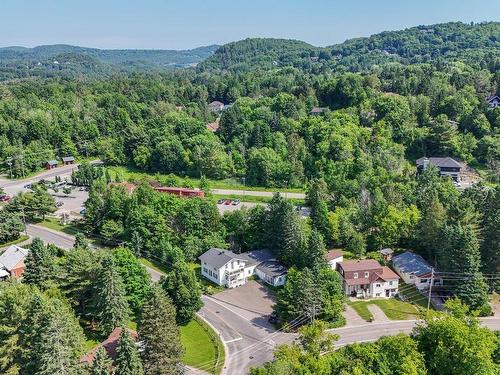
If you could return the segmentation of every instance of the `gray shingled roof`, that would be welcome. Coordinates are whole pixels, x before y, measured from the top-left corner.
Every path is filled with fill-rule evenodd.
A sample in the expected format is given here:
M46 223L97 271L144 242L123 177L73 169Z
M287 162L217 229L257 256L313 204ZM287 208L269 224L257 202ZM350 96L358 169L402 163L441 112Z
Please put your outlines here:
M15 245L12 245L5 250L3 254L0 255L0 268L4 268L9 271L10 271L21 261L26 257L28 253L28 249L25 249Z
M400 269L404 273L410 273L420 276L428 274L431 272L431 267L424 258L419 255L408 251L397 255L392 258L392 264Z
M248 260L250 264L257 264L256 268L267 275L273 277L281 276L287 273L287 268L280 263L275 257L272 252L266 249L261 249L247 252L239 255L244 257Z
M47 163L50 165L57 165L58 163L58 161L56 160L49 160Z
M65 162L70 161L74 161L75 159L74 157L70 156L66 157L62 157L62 161Z
M426 159L428 159L430 164L438 167L457 168L461 168L462 164L450 157L430 157ZM416 160L417 167L418 166L423 165L424 161L427 157L423 157Z
M236 254L231 251L222 249L215 248L211 248L200 256L198 258L199 260L217 268L220 268L232 260L238 260L247 261L244 256L240 254Z

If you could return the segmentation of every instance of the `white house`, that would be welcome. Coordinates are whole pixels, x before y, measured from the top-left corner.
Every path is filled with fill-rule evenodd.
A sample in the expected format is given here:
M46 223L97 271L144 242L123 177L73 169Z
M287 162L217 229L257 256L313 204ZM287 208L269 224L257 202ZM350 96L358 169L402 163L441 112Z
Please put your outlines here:
M283 285L286 279L287 269L276 260L268 250L258 250L241 254L236 254L231 251L222 249L212 248L199 257L201 264L201 274L208 279L218 285L224 286L228 288L233 288L239 286L244 285L249 277L255 275L270 285L277 286Z
M10 245L0 256L0 281L9 277L16 278L20 278L24 272L25 268L24 261L28 254L29 250L15 245Z
M325 255L325 257L331 269L336 270L337 268L337 264L341 262L343 262L343 255L342 251L338 250L330 250L332 251L328 251Z
M364 260L354 260L341 262L337 264L337 271L341 274L343 281L343 288L346 295L361 298L381 297L386 298L395 296L398 292L399 276L392 271L389 267L381 266L376 260L370 259Z
M415 285L419 290L427 288L430 284L432 267L419 255L409 251L405 252L392 257L392 265L394 269L401 277L405 283ZM435 277L433 285L441 285L442 280Z

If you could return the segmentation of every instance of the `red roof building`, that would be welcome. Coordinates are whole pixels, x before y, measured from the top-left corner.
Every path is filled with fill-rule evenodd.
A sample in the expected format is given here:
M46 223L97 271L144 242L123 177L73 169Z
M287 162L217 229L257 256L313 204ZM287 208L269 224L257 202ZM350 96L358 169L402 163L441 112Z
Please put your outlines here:
M346 261L337 263L337 271L341 274L343 281L343 287L346 295L360 298L381 297L392 297L396 295L398 291L399 276L388 267L380 265L376 260L370 259L358 260Z
M81 358L81 362L92 363L97 352L102 346L105 349L108 355L112 360L116 360L118 342L121 334L122 330L121 328L117 327L112 332L107 339L95 347ZM132 330L128 330L133 340L137 341L138 336L137 332Z

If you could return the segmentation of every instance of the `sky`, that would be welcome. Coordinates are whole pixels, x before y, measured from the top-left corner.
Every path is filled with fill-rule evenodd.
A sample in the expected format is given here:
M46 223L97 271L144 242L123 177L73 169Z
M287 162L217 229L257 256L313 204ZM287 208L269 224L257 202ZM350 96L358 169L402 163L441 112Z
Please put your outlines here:
M317 46L324 46L338 43L350 38L366 36L387 30L398 30L413 26L453 21L473 22L490 21L500 21L500 0L490 0L325 0L138 0L0 0L0 46L24 46L29 47L48 44L68 44L100 48L187 49L205 45L221 44L250 37L273 37L299 39Z

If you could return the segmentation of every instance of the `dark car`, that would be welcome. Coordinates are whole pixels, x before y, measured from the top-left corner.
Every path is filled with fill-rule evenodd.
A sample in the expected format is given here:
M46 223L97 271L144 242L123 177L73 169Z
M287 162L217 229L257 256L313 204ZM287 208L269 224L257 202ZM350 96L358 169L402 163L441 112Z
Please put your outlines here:
M223 204L225 200L223 199L219 199L217 202L217 204Z
M60 207L64 205L65 204L61 201L57 201L55 205L57 206L55 207Z
M3 195L1 196L0 197L0 202L6 202L10 201L12 197L8 195Z
M25 187L23 188L27 189L31 189L32 188L32 184L30 183L27 184L23 186Z
M269 315L268 320L268 322L272 324L277 324L278 322L278 317L276 312L274 311Z

